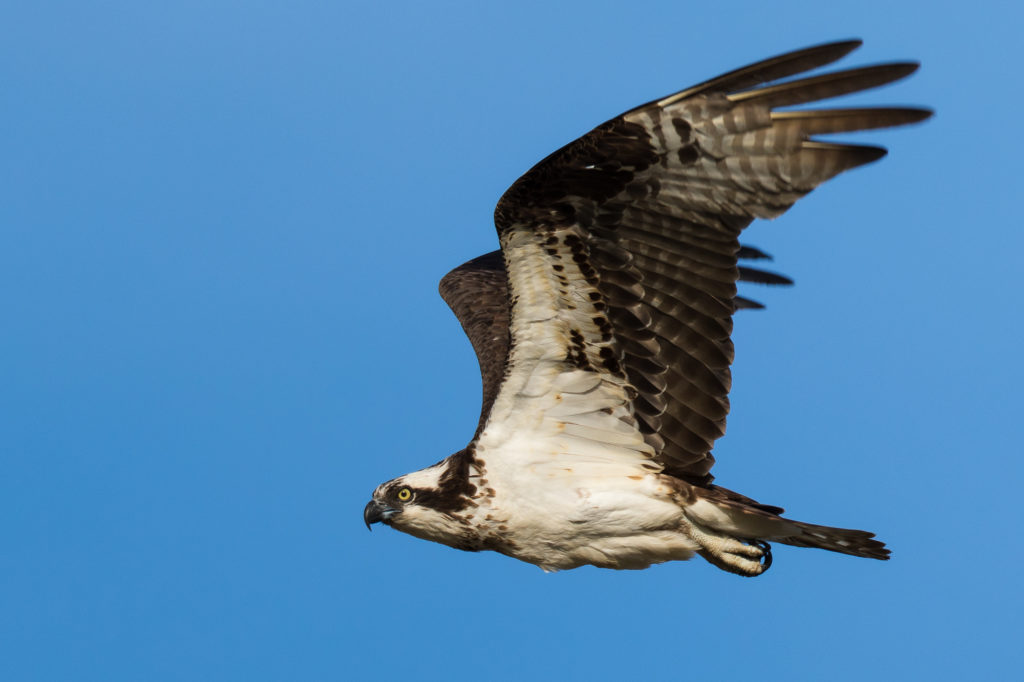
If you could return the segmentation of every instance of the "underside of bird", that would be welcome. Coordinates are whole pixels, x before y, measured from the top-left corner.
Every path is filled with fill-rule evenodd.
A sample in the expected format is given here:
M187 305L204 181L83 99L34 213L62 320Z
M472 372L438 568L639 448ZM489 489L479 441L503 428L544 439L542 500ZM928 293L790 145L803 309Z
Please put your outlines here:
M884 148L820 139L816 136L897 126L925 120L931 111L909 107L779 110L881 86L913 73L917 63L894 62L790 79L836 61L861 44L854 39L794 51L744 67L625 112L548 156L514 183L498 203L494 217L502 250L471 260L443 277L439 290L460 321L477 354L483 380L483 403L475 437L466 449L437 464L379 485L363 513L367 525L380 521L409 534L467 550L494 550L554 571L588 564L611 568L637 568L698 554L722 569L745 576L762 574L772 563L769 541L885 560L890 553L871 533L797 522L780 517L782 511L716 485L711 474L714 442L725 433L733 357L732 316L738 309L763 307L738 293L737 282L785 286L789 278L742 263L767 259L765 252L739 242L742 231L757 218L775 218L818 185L843 172L882 158Z

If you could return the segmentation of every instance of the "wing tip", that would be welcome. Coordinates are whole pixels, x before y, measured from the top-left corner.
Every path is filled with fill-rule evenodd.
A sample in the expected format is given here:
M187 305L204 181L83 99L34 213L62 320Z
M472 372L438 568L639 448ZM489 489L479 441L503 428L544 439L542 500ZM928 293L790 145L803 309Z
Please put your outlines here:
M762 259L770 261L774 259L772 256L759 248L748 245L742 244L741 245L736 257L740 259L757 260Z
M853 151L856 155L856 165L862 165L871 163L885 157L888 153L887 149L883 147L871 145L857 145Z
M738 266L739 276L739 281L768 285L785 286L790 286L795 283L792 279L784 275L770 271L746 266Z
M849 38L847 39L842 39L819 44L805 49L807 51L819 49L831 49L841 53L842 57L861 47L864 41L860 38Z
M915 60L902 60L900 61L887 62L877 65L880 68L888 68L894 76L887 83L893 82L907 77L919 70L921 63Z
M757 301L741 296L735 296L733 299L733 303L735 310L749 309L752 310L761 310L765 308L765 305Z
M903 110L907 114L908 118L906 121L907 124L911 124L921 122L930 118L935 115L935 110L927 107L912 106L910 107L904 107Z
M841 167L837 168L833 174L877 161L888 154L888 150L882 146L824 142L816 140L808 140L801 145L802 150L815 151L823 153L839 153L845 158L840 163Z

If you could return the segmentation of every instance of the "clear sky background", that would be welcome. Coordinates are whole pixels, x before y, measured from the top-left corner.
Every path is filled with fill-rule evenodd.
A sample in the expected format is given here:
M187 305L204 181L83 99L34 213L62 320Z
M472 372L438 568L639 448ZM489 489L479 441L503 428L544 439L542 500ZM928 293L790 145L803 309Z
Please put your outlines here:
M5 3L0 23L0 680L883 679L1009 679L1021 667L1021 349L1021 11L1016 3L787 2L126 2ZM851 37L867 41L844 65L919 58L924 66L912 79L846 102L925 105L938 111L928 124L856 136L891 148L886 160L839 177L772 224L756 223L745 236L798 283L791 289L745 290L769 308L739 314L732 418L716 450L718 481L809 521L876 530L895 552L888 564L776 545L774 568L755 580L722 573L699 559L628 573L585 568L553 575L496 554L466 554L382 528L367 533L360 512L378 482L434 462L465 445L476 423L480 382L470 345L436 292L437 280L453 266L496 247L492 208L505 187L547 153L626 109L754 60L810 44Z

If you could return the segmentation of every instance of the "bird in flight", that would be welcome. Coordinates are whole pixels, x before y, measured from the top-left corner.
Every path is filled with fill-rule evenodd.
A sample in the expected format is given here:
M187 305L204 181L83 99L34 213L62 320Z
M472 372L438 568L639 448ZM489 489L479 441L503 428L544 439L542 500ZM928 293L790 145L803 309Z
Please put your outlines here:
M380 484L363 511L367 526L380 522L411 535L467 551L492 550L553 571L588 565L632 570L699 555L721 569L744 576L758 576L772 565L770 541L884 560L890 551L869 532L811 524L782 517L782 510L713 483L711 447L725 431L733 354L732 317L735 310L762 306L737 294L737 281L789 285L788 278L744 264L768 257L739 239L754 218L775 218L819 184L844 171L882 158L884 148L819 140L814 136L895 126L922 121L932 112L919 108L780 109L870 89L910 75L917 63L894 62L792 79L841 58L862 44L854 39L812 47L760 61L631 110L603 124L545 158L514 183L498 202L494 217L501 249L463 264L442 278L439 291L460 321L475 350L483 379L482 410L474 438L466 447L434 465Z

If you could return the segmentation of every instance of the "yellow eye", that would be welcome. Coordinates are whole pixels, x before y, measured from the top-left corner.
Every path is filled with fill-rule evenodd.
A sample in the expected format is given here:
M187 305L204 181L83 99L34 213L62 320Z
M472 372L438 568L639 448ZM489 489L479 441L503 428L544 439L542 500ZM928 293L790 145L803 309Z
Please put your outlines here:
M396 494L399 501L405 502L409 501L413 497L412 491L408 488L403 488Z

